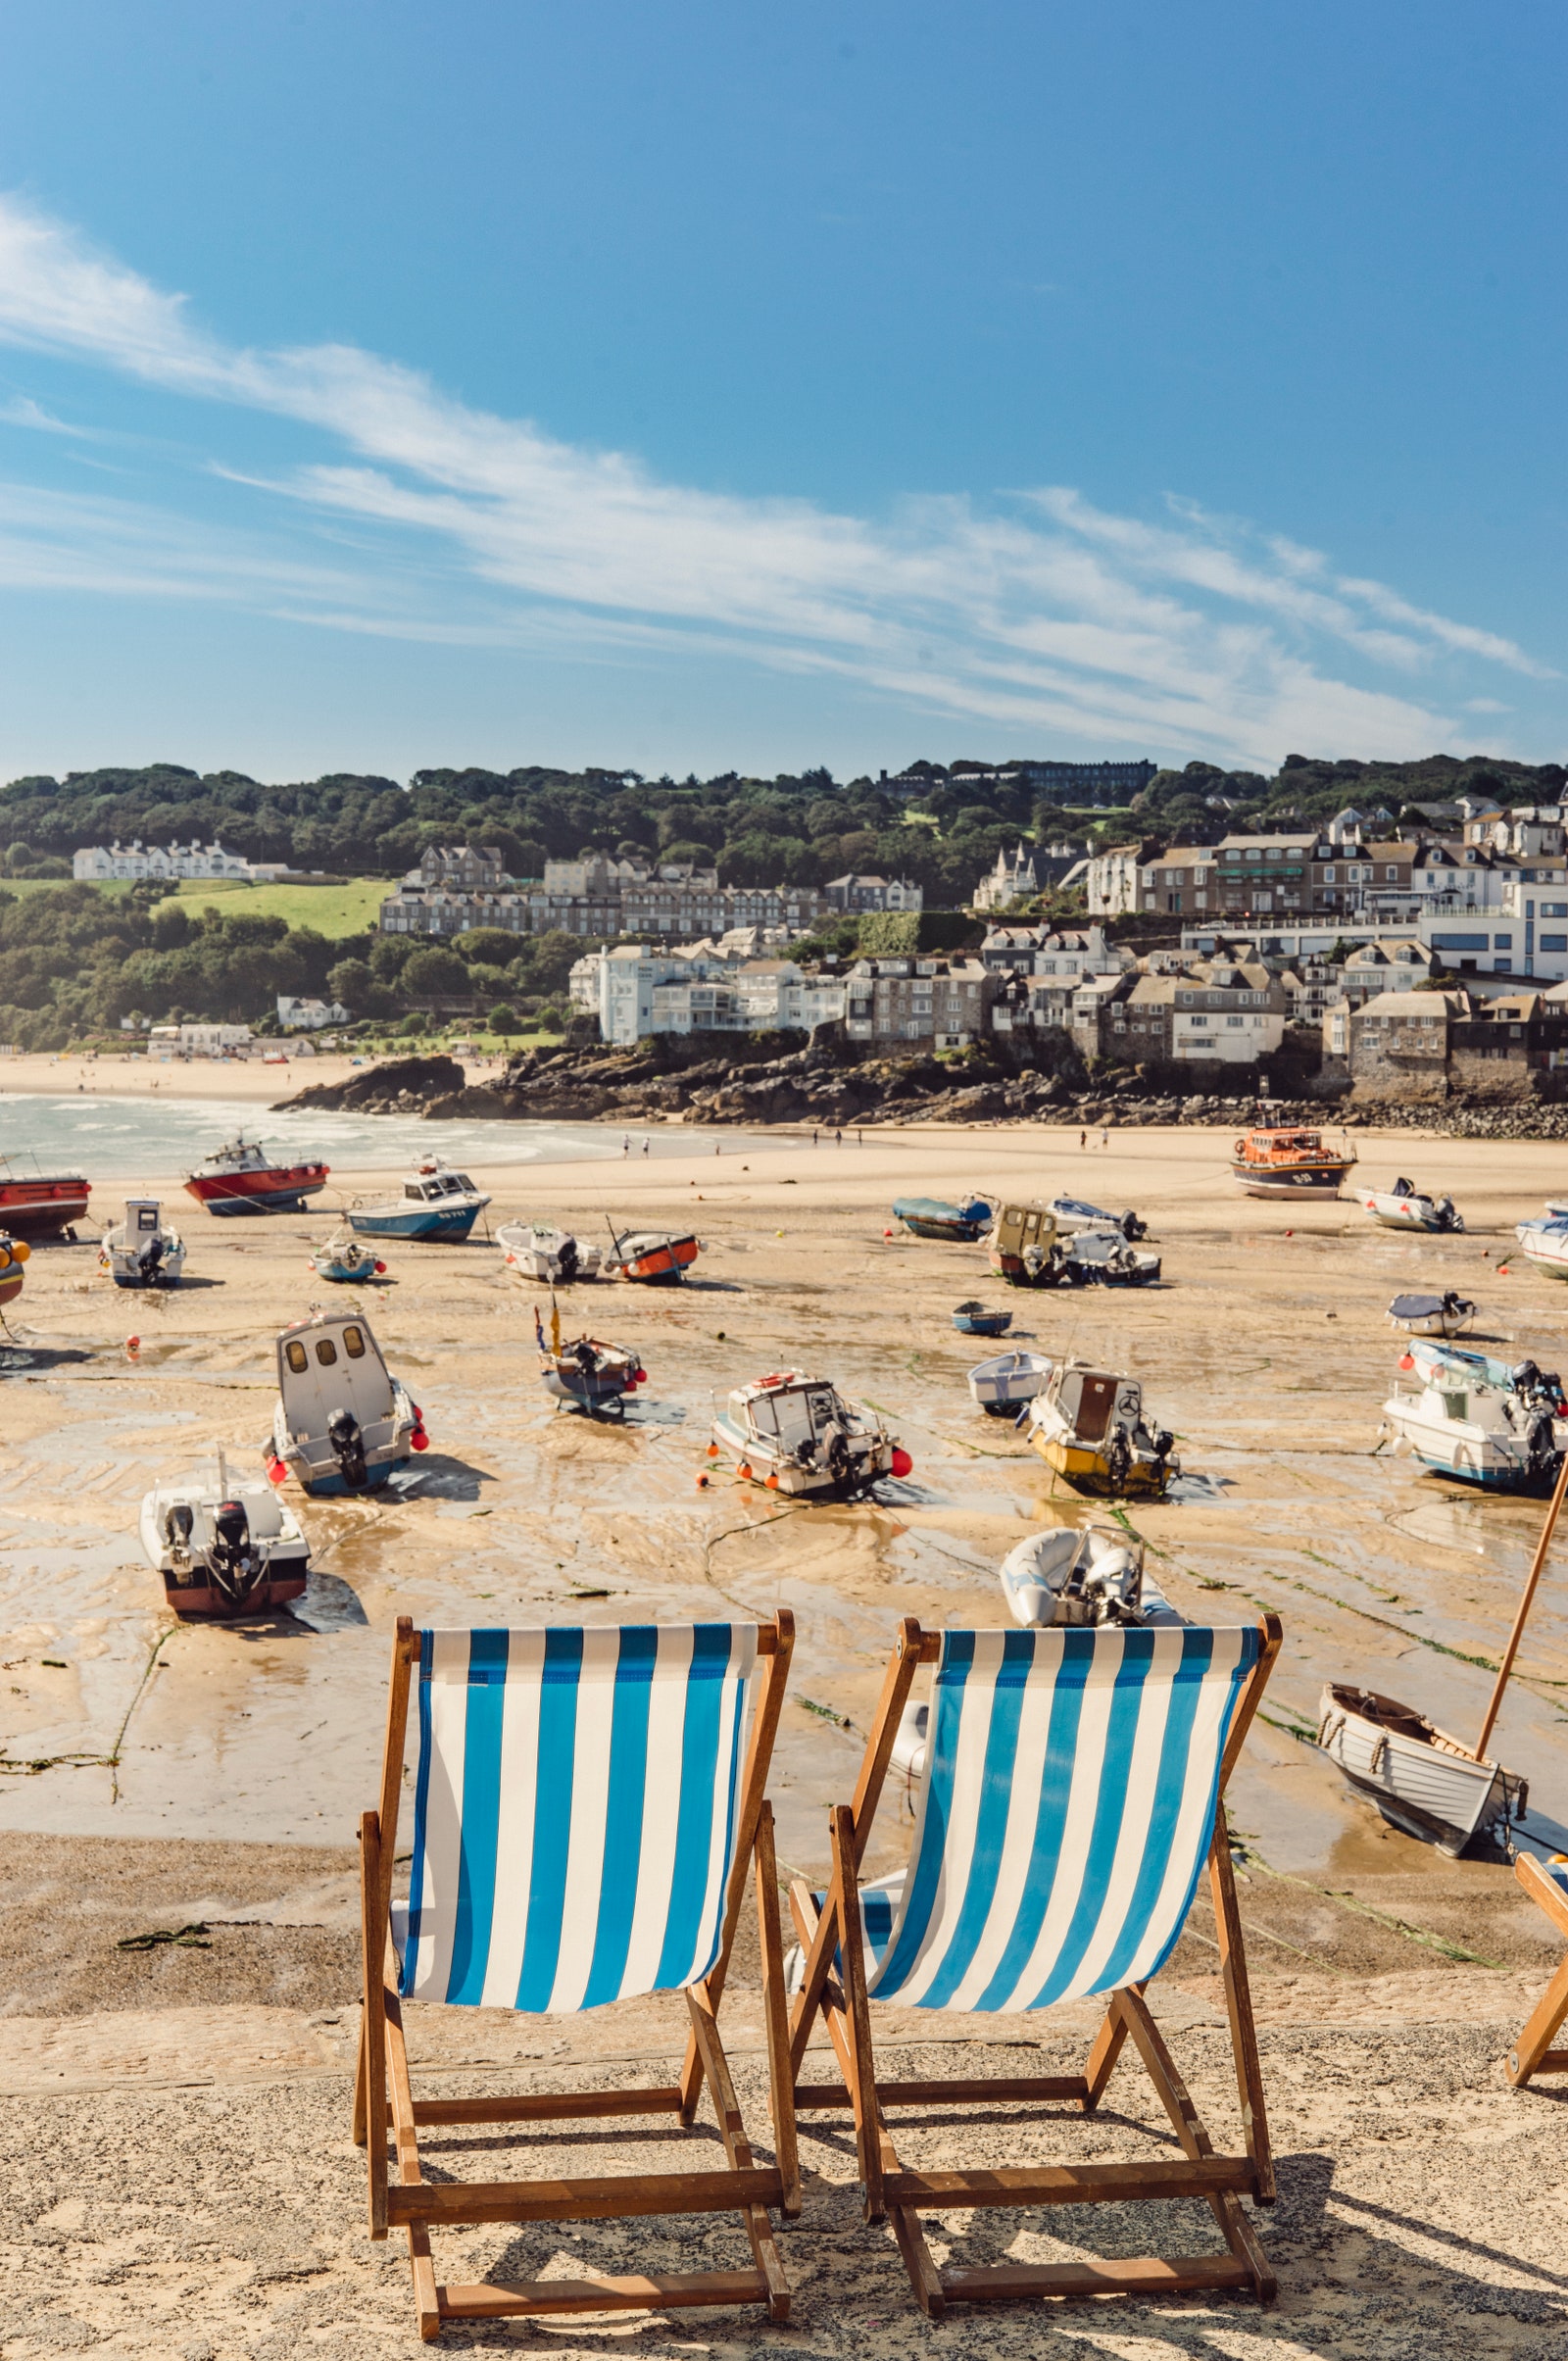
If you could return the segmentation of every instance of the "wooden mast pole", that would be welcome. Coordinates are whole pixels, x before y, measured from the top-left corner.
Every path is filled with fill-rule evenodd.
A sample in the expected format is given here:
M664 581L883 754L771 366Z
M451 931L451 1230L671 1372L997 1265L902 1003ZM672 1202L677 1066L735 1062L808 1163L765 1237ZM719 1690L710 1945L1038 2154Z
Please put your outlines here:
M1565 1451L1550 1502L1475 1749L1477 1760L1485 1757L1487 1746L1496 1720L1563 1503L1568 1492L1568 1451Z

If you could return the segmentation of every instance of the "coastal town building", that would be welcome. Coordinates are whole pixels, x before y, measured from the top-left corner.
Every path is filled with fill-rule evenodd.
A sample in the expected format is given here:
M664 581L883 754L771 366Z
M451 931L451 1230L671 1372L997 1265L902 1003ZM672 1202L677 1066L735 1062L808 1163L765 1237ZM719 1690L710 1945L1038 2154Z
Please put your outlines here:
M276 999L277 1020L284 1031L316 1031L351 1022L351 1011L336 1001L328 1003L317 998L300 998L278 995Z
M1075 978L1084 973L1118 972L1134 963L1132 950L1108 942L1103 927L1094 926L1078 930L1053 928L1048 922L1016 923L994 927L985 935L980 954L983 964L994 973Z
M990 1031L990 1011L1000 981L978 959L876 958L856 960L847 973L846 1035L856 1041L960 1050Z
M427 886L440 886L466 892L497 888L510 883L501 852L494 847L476 848L466 846L443 847L433 845L425 849L416 875Z
M592 855L575 861L548 861L541 880L515 881L496 875L490 854L457 848L442 855L443 874L430 875L431 854L381 904L380 931L444 939L486 926L520 935L562 932L587 938L657 937L679 941L754 926L789 939L808 933L831 906L823 890L809 886L719 886L715 870L688 863L647 864ZM887 892L919 892L873 882ZM462 883L463 873L478 881Z
M597 1018L603 1041L624 1047L653 1034L720 1031L809 1030L844 1016L847 985L842 977L817 974L786 959L738 958L709 939L667 949L625 944L587 954L574 963L567 983L572 1007Z
M923 889L906 880L888 880L878 875L848 873L829 881L822 890L823 903L827 909L849 914L860 914L885 911L919 912L923 910Z
M218 841L204 847L194 840L187 846L176 844L143 846L139 839L123 848L117 839L112 846L83 848L73 855L73 875L75 880L92 882L199 879L224 879L246 882L270 882L289 875L288 864L256 863L226 851Z
M1014 853L999 850L995 866L976 886L972 907L979 912L1010 910L1015 903L1033 896L1040 890L1033 857L1020 841Z
M1343 998L1325 1013L1322 1036L1325 1072L1336 1069L1350 1082L1352 1098L1437 1103L1457 1092L1471 1099L1502 1101L1568 1096L1568 983L1544 993L1535 990L1479 995L1468 988L1444 988L1408 994L1390 990L1358 1007Z

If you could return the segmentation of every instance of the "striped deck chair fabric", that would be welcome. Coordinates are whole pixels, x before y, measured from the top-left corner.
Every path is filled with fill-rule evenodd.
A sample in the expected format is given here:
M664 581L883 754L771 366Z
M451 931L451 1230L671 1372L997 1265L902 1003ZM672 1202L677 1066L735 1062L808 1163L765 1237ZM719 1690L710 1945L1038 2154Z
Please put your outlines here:
M736 1841L748 1683L756 1656L756 1626L688 1625L596 1629L425 1630L419 1636L417 1682L418 1752L409 1923L399 1978L402 1997L557 2014L693 1984L715 1962Z
M1032 2009L1147 1981L1165 1962L1183 1928L1212 1836L1220 1764L1243 1682L1258 1659L1258 1630L1109 1627L946 1632L935 1672L931 1726L911 1857L902 1895L863 1894L869 1995L962 2012Z

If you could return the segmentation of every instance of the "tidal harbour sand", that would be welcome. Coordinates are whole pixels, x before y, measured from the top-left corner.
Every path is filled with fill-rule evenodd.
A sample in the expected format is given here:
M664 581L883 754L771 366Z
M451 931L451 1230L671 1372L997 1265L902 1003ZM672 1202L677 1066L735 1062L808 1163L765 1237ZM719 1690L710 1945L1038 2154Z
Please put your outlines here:
M1399 1289L1455 1285L1479 1300L1485 1349L1561 1366L1568 1293L1514 1261L1512 1223L1562 1188L1561 1148L1357 1134L1362 1173L1449 1189L1470 1225L1462 1238L1379 1233L1352 1203L1288 1207L1240 1199L1227 1176L1228 1130L1124 1131L1084 1152L1076 1130L940 1128L826 1142L698 1134L687 1156L483 1170L490 1216L695 1225L707 1248L683 1291L589 1286L561 1296L564 1324L636 1345L651 1380L620 1429L551 1409L537 1380L533 1303L492 1246L390 1249L388 1281L358 1299L424 1410L433 1445L389 1497L300 1505L318 1568L299 1613L223 1627L175 1625L134 1538L141 1492L217 1444L252 1462L270 1422L274 1332L327 1291L304 1267L331 1212L220 1223L179 1196L176 1174L124 1174L179 1205L191 1276L167 1300L116 1293L88 1244L39 1246L0 1347L7 1427L0 1476L0 1692L4 1697L0 2166L15 2213L0 2352L383 2355L417 2348L403 2254L369 2242L346 2099L357 2021L353 1826L375 1791L391 1624L795 1614L800 1640L772 1785L783 1863L820 1876L828 1805L848 1797L896 1620L1003 1624L996 1562L1032 1526L1095 1516L963 1389L979 1348L951 1329L954 1303L995 1296L981 1250L886 1237L896 1194L1070 1189L1146 1214L1167 1282L1156 1291L1011 1297L1014 1341L1138 1374L1187 1471L1168 1502L1130 1511L1164 1588L1195 1620L1279 1612L1287 1646L1231 1794L1231 1823L1253 1856L1241 1890L1279 2162L1281 2203L1258 2219L1283 2293L1267 2314L1228 2296L970 2311L934 2330L915 2312L890 2234L862 2224L847 2126L803 2118L808 2209L784 2249L798 2300L787 2332L729 2312L448 2331L451 2348L863 2351L939 2351L954 2336L998 2354L1568 2354L1559 2093L1506 2091L1500 2061L1554 1963L1548 1933L1500 1860L1450 1862L1385 1826L1303 1743L1324 1678L1354 1678L1473 1734L1541 1521L1540 1503L1472 1498L1372 1449L1399 1347L1384 1311ZM884 1409L915 1462L874 1504L802 1509L723 1474L698 1489L713 1399L744 1378L797 1363ZM479 2089L478 2064L538 2079L637 2080L680 2034L672 2006L652 2000L569 2020L412 2011L411 2046L444 2093ZM739 2228L718 2222L455 2233L442 2269L465 2279L738 2260ZM1530 1842L1568 1850L1568 1604L1549 1568L1494 1749L1531 1782ZM1207 2216L1173 2205L1169 2221L990 2213L935 2219L932 2244L954 2260L1211 2245ZM881 2047L896 2071L1010 2071L1081 2052L1095 2015L1081 2006L1025 2019L888 2019ZM1206 1899L1152 1993L1200 2106L1229 2140L1236 2118ZM1170 2152L1141 2075L1124 2063L1093 2125L1018 2114L982 2138L995 2163ZM454 2149L455 2171L657 2169L679 2155L653 2130ZM765 2147L756 1954L739 1956L732 1996L737 2077ZM983 2160L935 2114L904 2140L910 2162ZM891 1867L908 1843L907 1801L890 1790L868 1866ZM190 1926L206 1934L128 1951L122 1940Z

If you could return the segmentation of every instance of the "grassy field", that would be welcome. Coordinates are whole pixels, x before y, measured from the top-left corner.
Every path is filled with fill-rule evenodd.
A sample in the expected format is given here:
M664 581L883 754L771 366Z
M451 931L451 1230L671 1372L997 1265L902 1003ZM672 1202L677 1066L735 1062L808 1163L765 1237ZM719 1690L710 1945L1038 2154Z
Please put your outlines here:
M226 914L246 912L284 918L291 925L306 926L334 939L375 928L381 903L393 889L390 880L362 878L339 884L271 883L255 885L223 880L182 880L176 897L191 904L216 906Z

